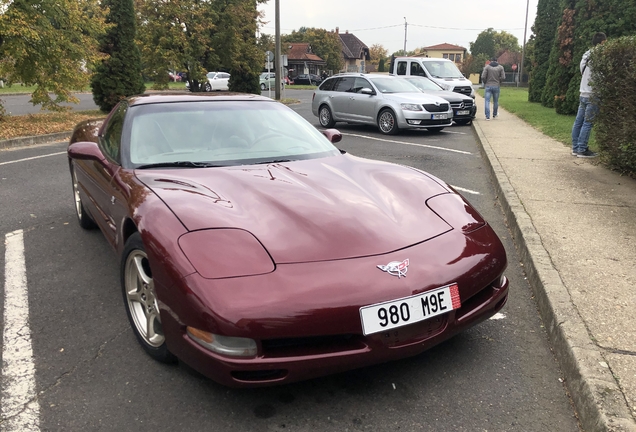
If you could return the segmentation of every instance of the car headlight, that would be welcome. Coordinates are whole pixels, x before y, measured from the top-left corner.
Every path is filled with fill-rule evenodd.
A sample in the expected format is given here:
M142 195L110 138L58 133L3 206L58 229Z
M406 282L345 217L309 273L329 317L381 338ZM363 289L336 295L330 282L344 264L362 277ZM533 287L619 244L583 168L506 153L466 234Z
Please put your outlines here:
M186 257L201 276L208 279L214 279L263 274L272 272L276 268L270 256L261 243L249 232L239 229L209 229L207 230L193 231L185 234L179 238L178 243Z
M257 347L256 343L253 339L238 337L233 337L218 335L187 326L187 335L194 341L205 348L222 355L237 357L254 357L257 353Z
M448 91L452 91L452 87L453 88L451 85L443 83L440 83L440 85L444 90Z
M416 104L402 103L401 106L402 110L413 111L423 111L423 109L420 105Z

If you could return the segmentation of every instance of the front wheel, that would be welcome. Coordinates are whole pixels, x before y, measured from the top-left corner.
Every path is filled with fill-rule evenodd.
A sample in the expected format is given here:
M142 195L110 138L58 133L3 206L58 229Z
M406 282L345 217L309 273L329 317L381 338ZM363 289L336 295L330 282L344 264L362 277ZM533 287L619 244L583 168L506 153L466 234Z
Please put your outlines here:
M381 133L389 135L393 135L397 134L399 130L396 117L393 111L389 109L384 109L386 110L381 111L378 117L378 127Z
M319 112L319 121L322 127L328 128L332 128L335 124L331 111L329 107L325 105L324 105L320 107Z
M266 86L264 83L260 85L262 91L266 90Z
M178 359L168 350L161 322L160 313L149 261L140 234L136 231L126 242L121 263L121 283L124 302L128 318L136 338L146 352L156 360L165 363L174 363Z
M204 88L206 92L210 92L212 91L212 87L210 83L209 82L205 84Z

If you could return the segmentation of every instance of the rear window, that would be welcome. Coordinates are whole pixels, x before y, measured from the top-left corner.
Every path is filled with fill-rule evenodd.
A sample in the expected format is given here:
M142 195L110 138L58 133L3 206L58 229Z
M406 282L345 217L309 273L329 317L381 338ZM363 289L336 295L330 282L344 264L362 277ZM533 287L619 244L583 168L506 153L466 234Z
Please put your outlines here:
M326 79L319 87L319 90L324 91L332 91L334 88L335 84L338 79L336 78Z

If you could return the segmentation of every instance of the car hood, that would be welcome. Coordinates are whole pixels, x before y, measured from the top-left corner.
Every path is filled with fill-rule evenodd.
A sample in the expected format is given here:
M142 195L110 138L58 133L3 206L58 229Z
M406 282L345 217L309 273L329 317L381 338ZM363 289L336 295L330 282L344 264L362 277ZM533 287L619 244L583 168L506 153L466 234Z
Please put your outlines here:
M439 102L440 103L444 103L448 102L444 98L426 93L420 92L416 92L412 93L392 93L384 94L386 99L399 103L405 103L426 104Z
M345 155L332 157L266 165L249 165L225 168L136 170L137 177L164 201L189 231L217 228L239 228L251 233L263 244L277 264L343 259L388 253L422 242L449 231L453 228L428 208L426 199L449 191L443 183L412 168Z
M467 101L472 102L472 98L464 96L458 93L449 91L423 90L423 92L430 95L440 97L452 103L458 103L463 101Z

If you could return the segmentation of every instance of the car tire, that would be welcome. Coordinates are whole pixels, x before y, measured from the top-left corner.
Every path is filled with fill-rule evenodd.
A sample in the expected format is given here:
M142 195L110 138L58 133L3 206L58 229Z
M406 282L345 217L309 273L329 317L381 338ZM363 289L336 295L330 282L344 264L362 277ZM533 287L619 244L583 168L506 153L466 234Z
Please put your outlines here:
M175 363L178 359L168 350L161 324L158 302L156 296L152 274L144 245L139 232L135 232L126 240L121 262L121 284L123 297L127 315L136 338L145 351L154 359L163 363Z
M266 86L264 83L260 85L262 91L266 90Z
M397 123L397 119L395 113L390 109L383 109L378 116L378 122L377 120L378 127L381 133L388 135L394 135L398 133L399 129Z
M464 119L462 120L454 120L454 122L458 125L462 126L464 125L468 125L472 123L472 120L470 119L468 120Z
M335 125L335 121L333 119L332 113L330 109L327 105L322 105L319 109L319 122L321 126L327 128L331 128Z
M71 165L70 169L71 173L74 199L76 214L80 227L86 230L90 230L96 228L96 224L90 215L86 211L83 206L83 205L79 191L79 186L75 170Z
M427 128L428 131L432 133L439 133L445 128L443 127L439 128Z
M204 89L207 92L211 92L212 90L211 84L209 82L205 84Z

